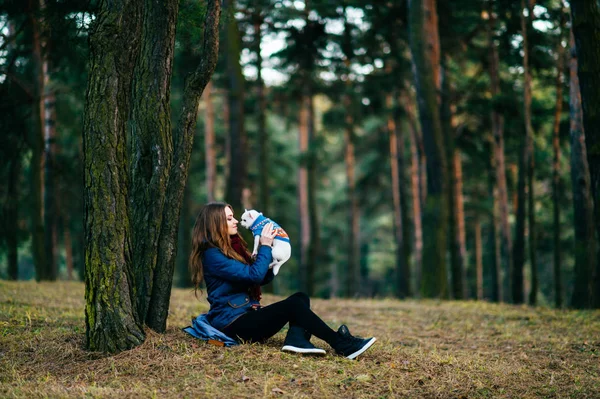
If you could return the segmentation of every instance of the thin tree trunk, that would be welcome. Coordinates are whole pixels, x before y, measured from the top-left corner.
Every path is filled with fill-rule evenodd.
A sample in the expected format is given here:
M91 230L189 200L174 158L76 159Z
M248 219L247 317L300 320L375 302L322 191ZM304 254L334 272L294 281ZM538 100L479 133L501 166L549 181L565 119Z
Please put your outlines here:
M534 200L533 185L533 158L533 133L531 123L531 80L529 68L529 54L527 32L531 10L528 6L528 17L523 14L525 7L525 0L521 0L521 32L523 39L523 49L524 55L523 59L524 79L524 113L525 135L523 139L519 163L518 194L516 236L514 252L514 264L511 287L513 303L519 304L524 302L524 278L523 271L525 260L526 186L529 185L529 196ZM529 234L530 256L533 283L533 277L536 273L535 259L531 257L535 252L535 228L530 223L535 220L533 215L529 215ZM532 290L537 288L532 286Z
M299 133L299 142L300 164L298 170L298 189L297 187L300 224L300 263L299 268L300 286L302 290L306 290L308 286L308 276L309 248L311 240L310 234L311 232L309 211L308 174L307 156L309 149L309 126L308 128L310 94L305 91L300 98Z
M173 139L173 146L174 154L170 172L170 176L166 190L166 198L158 248L157 265L154 275L154 282L149 311L146 320L147 325L156 331L165 332L170 300L172 283L177 251L177 237L184 191L187 181L191 155L196 129L199 102L203 92L211 77L216 67L219 47L219 23L221 12L220 2L216 0L207 0L201 61L196 70L187 76L183 96L183 106L178 119L178 124Z
M464 207L462 161L461 152L455 147L453 159L454 166L453 170L454 176L453 180L455 197L454 203L456 208L455 212L457 224L456 231L456 236L455 240L458 252L460 256L461 263L460 277L462 281L462 297L466 300L469 296L469 292L467 284L466 265L467 256L466 241L465 216Z
M411 159L410 173L411 175L411 191L414 233L414 264L415 284L416 290L410 290L418 295L421 282L422 268L423 234L422 236L422 198L421 193L424 189L420 176L425 173L419 173L422 169L418 146L418 128L412 107L408 102L408 98L404 105L409 121L409 130L410 128L409 140Z
M553 164L552 193L553 191L553 223L554 227L553 231L554 245L554 276L555 308L561 308L563 304L561 268L561 244L560 205L560 192L561 188L560 169L560 140L559 136L560 130L560 122L562 114L563 96L563 87L564 53L564 48L562 44L563 31L565 30L565 16L563 11L561 18L561 22L560 26L561 32L560 39L557 46L557 66L556 89L556 103L552 142L554 155Z
M63 214L64 243L66 259L67 278L71 282L74 278L74 273L73 250L73 246L71 234L71 219L67 210L66 212L62 212Z
M490 187L490 193L493 199L493 212L490 225L491 225L492 260L490 269L491 271L491 283L492 287L491 292L491 301L496 302L502 302L503 295L502 272L501 231L500 202L499 198L500 196L498 186L495 180L496 174L490 171L489 181ZM491 151L492 161L492 169L496 163L494 158L496 154Z
M40 7L39 0L29 0L29 16L32 29L32 69L33 73L32 130L32 140L31 179L33 200L32 219L32 251L37 281L48 279L48 274L44 243L43 194L43 126L44 106L43 102L44 84L42 57L41 30L39 19Z
M310 235L311 238L308 250L307 279L307 289L306 293L310 296L314 295L315 291L315 270L319 262L321 248L320 243L320 224L318 218L318 209L316 201L316 197L318 182L317 165L315 139L316 134L315 123L314 100L311 95L308 104L308 157L307 161L308 175L308 204Z
M600 66L600 42L596 39L600 37L600 6L596 1L574 0L570 2L572 13L572 24L576 47L578 63L578 74L581 93L585 139L590 176L590 188L595 205L595 225L597 237L600 237L600 113L596 110L600 109ZM595 266L594 279L594 307L600 307L600 261ZM596 260L599 254L595 254Z
M458 197L463 195L457 190L462 188L462 182L457 182L457 174L455 158L459 154L455 144L455 130L452 124L452 114L450 100L450 87L449 76L446 65L442 65L442 79L441 115L444 132L444 138L446 145L446 153L450 168L449 174L450 178L447 195L448 197L448 211L449 215L448 224L448 234L450 238L450 243L449 247L451 263L450 265L451 279L451 294L454 299L463 299L466 295L466 291L464 269L464 258L461 249L461 245L459 231L459 214ZM460 157L459 160L458 158L460 168Z
M56 259L57 223L57 212L56 201L57 197L56 184L55 162L56 150L56 129L55 98L54 93L47 92L45 96L44 105L44 139L45 143L44 150L44 217L45 251L46 264L48 271L48 279L54 282L57 278L58 274ZM48 62L45 58L44 63L44 85L46 88L49 82Z
M346 288L348 297L355 297L361 294L359 282L360 280L360 251L359 210L357 194L356 195L355 160L354 132L353 128L354 120L352 113L352 100L349 94L345 94L344 103L346 110L344 134L344 147L348 201L349 205L348 212L348 250L347 254L348 258L348 266L347 283Z
M394 229L396 245L396 296L399 298L404 298L411 295L410 288L410 276L409 259L406 252L406 241L408 241L408 237L405 233L405 216L406 206L403 206L407 199L403 194L401 188L405 186L404 175L404 149L403 142L396 120L393 98L392 94L388 94L386 99L388 112L387 122L387 126L390 139L390 158L392 189L392 194L394 217Z
M504 268L508 277L508 281L511 281L512 267L512 244L509 220L508 193L506 178L506 172L504 148L504 118L502 114L496 110L495 104L491 114L491 123L492 123L495 183L497 187L498 195L494 198L498 205L501 231L502 245L502 253L504 261ZM495 42L496 22L496 15L493 9L493 0L488 1L489 13L489 17L487 27L489 46L489 63L490 87L493 100L500 96L499 62L498 47ZM502 280L500 277L498 290L499 295L498 302L503 300Z
M475 237L475 251L476 267L476 271L477 299L482 301L484 297L483 284L483 273L482 250L482 241L481 224L479 218L476 218L475 223L474 233Z
M19 228L18 224L19 220L20 181L22 165L20 148L15 151L16 153L10 162L7 190L7 198L5 210L6 230L6 238L8 265L8 278L11 280L18 280L18 246Z
M583 122L579 81L577 73L577 54L573 34L571 31L570 40L570 104L571 177L573 196L575 241L575 259L573 292L570 305L576 308L592 308L594 304L594 277L597 260L596 254L597 246L593 221L594 215L594 204L590 189L590 179Z
M434 0L411 0L409 7L410 40L419 107L419 111L427 161L427 198L423 216L423 234L425 238L421 291L424 296L444 298L448 296L448 288L446 266L446 259L448 220L448 209L447 192L448 172L443 133L439 109L439 101L436 94L439 90L439 76L439 38L437 27L437 14Z
M257 99L256 110L258 134L258 155L259 169L262 173L259 173L259 203L260 209L265 215L269 215L270 195L269 186L268 182L271 168L269 166L269 139L266 127L266 109L265 86L262 75L262 60L261 49L262 35L261 26L263 22L260 9L255 11L254 20L254 43L255 47L254 52L256 54L257 80L256 79Z
M139 53L142 18L142 4L133 0L100 3L98 16L90 31L90 68L84 121L85 209L85 225L86 347L92 351L117 352L129 349L142 343L145 337L142 322L134 310L131 228L128 212L128 159L125 141L131 106L133 73Z
M242 199L244 190L247 186L247 139L244 124L244 78L240 64L241 44L240 32L235 17L235 6L233 1L227 1L223 5L228 14L225 30L225 50L227 82L228 87L229 119L230 153L230 171L227 182L225 197L235 210L242 209Z
M204 142L205 146L206 178L207 202L213 202L215 199L216 175L216 163L215 140L215 117L212 92L213 90L213 86L212 82L209 82L204 90L203 97L205 104L205 133Z

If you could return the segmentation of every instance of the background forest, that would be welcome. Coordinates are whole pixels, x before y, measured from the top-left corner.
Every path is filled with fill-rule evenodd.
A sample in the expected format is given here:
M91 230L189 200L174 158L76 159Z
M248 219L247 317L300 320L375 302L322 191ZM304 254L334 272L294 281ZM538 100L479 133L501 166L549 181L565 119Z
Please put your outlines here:
M195 216L204 202L215 200L230 202L238 217L245 207L257 209L283 226L292 239L293 254L269 289L277 295L302 290L322 298L372 296L463 298L581 308L600 306L600 288L594 220L569 3L557 0L519 1L502 0L426 2L421 15L405 1L321 1L229 0L222 4L218 65L202 95L181 212L174 285L188 288L187 260ZM1 206L0 277L4 279L83 280L85 263L83 130L90 51L88 36L95 21L95 0L1 1L0 12L0 199ZM180 0L170 100L173 122L184 102L185 75L202 60L205 2Z

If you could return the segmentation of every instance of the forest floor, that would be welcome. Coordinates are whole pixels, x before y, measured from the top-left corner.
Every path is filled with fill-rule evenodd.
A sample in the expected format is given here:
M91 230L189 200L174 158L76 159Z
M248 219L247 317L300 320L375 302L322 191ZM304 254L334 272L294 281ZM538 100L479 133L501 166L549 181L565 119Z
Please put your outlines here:
M280 352L285 332L278 334L266 343L222 348L195 339L180 330L190 324L191 317L207 310L205 296L198 302L190 289L173 289L167 334L158 334L148 331L145 343L135 349L111 356L84 350L84 284L72 282L46 283L0 281L0 397L168 397L255 398L259 397L338 398L510 398L554 397L600 398L600 311L569 311L474 302L373 300L313 300L313 308L333 328L345 322L356 335L378 337L376 344L355 361L334 355L327 344L317 339L312 342L329 351L325 357L306 357ZM263 300L266 305L281 298L267 295Z

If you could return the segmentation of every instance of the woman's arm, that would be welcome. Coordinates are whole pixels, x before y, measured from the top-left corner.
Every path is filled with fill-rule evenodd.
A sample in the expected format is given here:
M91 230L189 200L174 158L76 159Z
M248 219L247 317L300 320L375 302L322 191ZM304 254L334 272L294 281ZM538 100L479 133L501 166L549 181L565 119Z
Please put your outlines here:
M238 282L256 284L260 284L268 278L267 275L272 258L272 247L261 244L254 264L249 265L227 257L218 248L210 248L205 251L203 261L206 275L209 275L233 282Z

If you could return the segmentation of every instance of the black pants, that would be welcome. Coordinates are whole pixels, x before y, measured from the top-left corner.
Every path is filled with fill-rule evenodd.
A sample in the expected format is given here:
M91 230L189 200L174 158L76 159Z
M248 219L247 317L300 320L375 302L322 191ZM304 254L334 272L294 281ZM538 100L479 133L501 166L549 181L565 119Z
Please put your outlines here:
M284 300L256 310L248 312L226 327L223 331L228 336L251 342L261 342L271 337L280 331L283 326L289 322L290 326L298 326L303 328L313 335L331 344L335 343L338 338L337 333L333 330L316 315L310 308L310 300L308 296L302 292L298 292Z

